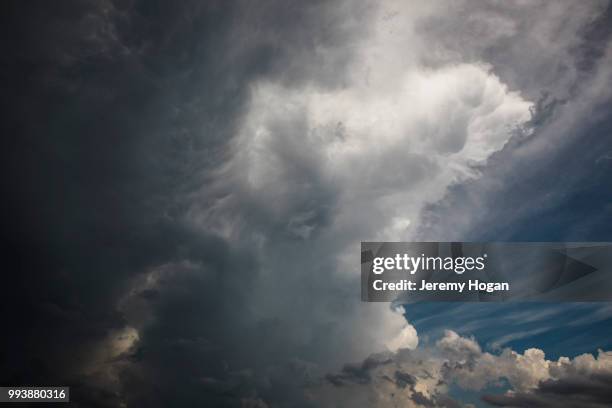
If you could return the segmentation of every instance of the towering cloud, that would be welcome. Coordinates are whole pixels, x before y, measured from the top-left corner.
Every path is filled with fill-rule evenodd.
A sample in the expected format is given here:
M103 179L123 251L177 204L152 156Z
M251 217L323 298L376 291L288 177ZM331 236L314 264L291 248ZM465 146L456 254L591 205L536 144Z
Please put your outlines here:
M594 405L608 398L599 386L608 380L608 354L551 362L539 350L487 354L474 340L449 332L432 347L407 320L411 307L359 302L359 242L363 240L455 239L483 237L492 223L512 235L510 225L568 193L564 185L547 181L562 167L608 169L607 140L583 147L579 140L608 103L610 49L606 2L489 2L317 1L305 3L228 1L166 3L102 1L10 4L1 17L7 67L3 150L3 236L10 244L1 303L8 313L0 358L2 384L72 384L72 395L83 406L271 406L356 405L458 406L448 394L450 384L479 391L492 380L506 379L514 391L484 399L498 405L556 400L558 391L570 388ZM585 170L563 180L576 187L588 177ZM591 161L568 162L569 153ZM535 194L545 183L547 195Z

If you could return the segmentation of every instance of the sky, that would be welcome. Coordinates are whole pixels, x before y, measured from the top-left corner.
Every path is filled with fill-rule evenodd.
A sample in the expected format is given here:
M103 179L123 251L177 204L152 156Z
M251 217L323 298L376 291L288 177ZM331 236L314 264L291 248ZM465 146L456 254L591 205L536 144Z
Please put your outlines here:
M612 40L611 7L608 1L396 1L346 0L295 2L281 1L206 1L70 0L2 3L2 79L2 226L4 259L1 301L4 316L0 353L1 385L70 385L73 404L78 407L462 407L605 407L612 401L612 307L606 303L527 304L367 303L360 301L359 247L361 241L612 241Z

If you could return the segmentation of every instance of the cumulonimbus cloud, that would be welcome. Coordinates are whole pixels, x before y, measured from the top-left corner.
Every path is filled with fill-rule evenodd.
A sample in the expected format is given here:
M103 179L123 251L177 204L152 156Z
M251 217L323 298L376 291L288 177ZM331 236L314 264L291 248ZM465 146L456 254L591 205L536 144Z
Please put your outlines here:
M473 340L448 333L436 347L418 349L419 335L400 310L386 305L359 302L359 241L412 239L422 226L423 207L442 198L450 185L483 178L482 163L512 142L515 131L529 136L530 126L541 126L528 108L549 87L555 100L571 99L584 76L579 59L588 54L602 54L600 45L578 53L585 44L580 32L603 11L600 1L568 4L535 1L514 3L365 1L310 2L289 7L283 1L186 3L177 11L101 1L82 6L72 21L61 7L55 19L34 17L26 39L41 49L25 57L32 74L11 88L20 127L29 129L6 175L17 174L27 168L50 170L26 176L40 183L14 189L28 198L10 204L9 219L18 208L29 222L6 235L22 236L16 264L29 272L15 279L36 298L54 300L35 311L47 317L27 329L50 334L38 347L11 337L8 348L50 357L48 367L61 367L62 378L79 378L81 394L108 396L110 405L156 406L180 393L203 405L286 406L306 396L324 402L342 389L344 401L389 403L401 399L412 405L452 404L440 379L478 390L485 381L474 368L511 382L515 390L507 399L547 392L569 376L553 374L542 352L485 354ZM30 147L50 115L45 104L59 99L71 102L54 104L54 117L41 151L55 152L47 157ZM471 225L483 212L478 191L463 222ZM550 135L566 130L563 120L536 142L541 152L549 149ZM17 292L6 294L13 309L30 299ZM588 112L593 98L582 98L573 112ZM588 89L602 89L610 82L602 75ZM54 285L33 278L45 269ZM35 122L32 101L45 103ZM497 185L514 176L510 170L491 182ZM83 364L58 364L78 355ZM23 53L21 41L11 45L16 56ZM41 232L40 243L31 243L31 231ZM48 212L40 212L38 201L48 200ZM450 222L441 222L443 232L449 240ZM339 370L346 361L365 361ZM322 387L323 373L335 372ZM15 314L15 327L21 327L22 318ZM17 363L11 375L22 375ZM439 356L429 363L429 351Z

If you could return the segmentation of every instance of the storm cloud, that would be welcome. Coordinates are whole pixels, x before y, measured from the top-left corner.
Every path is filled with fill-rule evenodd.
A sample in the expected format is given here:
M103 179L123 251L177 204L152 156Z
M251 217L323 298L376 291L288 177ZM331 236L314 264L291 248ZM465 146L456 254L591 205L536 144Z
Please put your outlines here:
M554 375L542 351L484 353L474 340L450 332L433 347L423 345L415 327L406 320L410 306L362 303L359 299L358 245L362 240L461 239L484 237L560 202L591 176L600 181L609 169L609 59L608 4L600 1L574 3L396 2L347 1L294 3L271 1L146 2L101 0L82 2L8 2L2 6L3 62L2 234L6 252L1 301L6 318L0 358L2 384L70 384L76 406L319 406L365 399L387 407L401 397L414 406L461 406L447 391L446 382L481 390L481 374L500 364L515 393L483 397L497 405L552 398L562 389L591 394L595 405L607 397L596 389L606 377L588 370ZM583 238L592 233L609 209L601 198L593 219L580 223ZM543 375L512 377L525 361L547 365ZM548 183L566 164L575 170L561 183ZM443 363L426 362L436 352ZM545 183L547 194L535 194ZM519 205L529 196L530 208Z

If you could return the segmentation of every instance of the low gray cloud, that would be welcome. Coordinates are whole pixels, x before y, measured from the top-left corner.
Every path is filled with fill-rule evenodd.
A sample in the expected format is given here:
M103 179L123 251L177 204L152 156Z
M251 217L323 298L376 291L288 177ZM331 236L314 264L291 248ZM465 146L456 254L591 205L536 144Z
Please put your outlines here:
M402 350L392 353L371 356L360 364L347 365L339 373L326 376L330 384L315 394L322 397L324 406L343 406L366 405L376 407L389 407L401 404L411 407L434 407L463 406L460 402L449 400L447 394L449 386L454 385L467 390L479 391L507 380L511 388L504 394L487 394L482 397L483 401L496 406L540 406L545 407L604 406L610 402L609 388L612 380L612 353L599 351L598 355L584 354L573 358L561 357L556 361L547 360L543 351L538 349L528 349L521 353L506 348L499 354L486 353L473 338L463 337L452 331L448 331L434 345L414 350Z
M528 392L509 392L503 395L484 395L482 400L494 406L507 407L590 407L596 408L609 406L612 402L612 396L610 389L612 382L612 376L608 374L590 374L592 375L577 376L555 380L542 381L537 388Z

